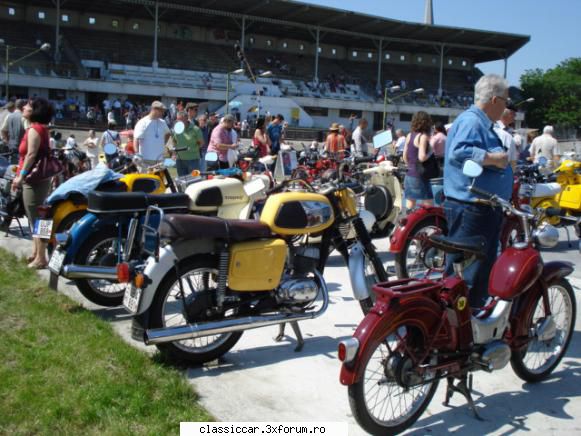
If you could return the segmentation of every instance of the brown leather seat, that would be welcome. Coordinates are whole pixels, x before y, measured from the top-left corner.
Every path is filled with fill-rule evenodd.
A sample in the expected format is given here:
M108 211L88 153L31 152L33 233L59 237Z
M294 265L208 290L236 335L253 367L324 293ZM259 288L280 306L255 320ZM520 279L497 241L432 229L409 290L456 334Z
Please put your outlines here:
M176 240L181 239L189 240L202 239L217 239L238 242L254 239L265 238L271 237L271 232L269 227L257 221L251 220L230 220L219 218L193 215L175 214L166 215L160 226L160 237L164 239Z

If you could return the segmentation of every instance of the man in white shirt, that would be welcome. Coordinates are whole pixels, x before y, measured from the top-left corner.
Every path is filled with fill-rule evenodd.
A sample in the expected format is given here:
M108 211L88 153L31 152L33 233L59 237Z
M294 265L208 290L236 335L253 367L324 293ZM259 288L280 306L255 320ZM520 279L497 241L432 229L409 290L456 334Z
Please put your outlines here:
M544 127L542 135L534 139L530 147L532 162L538 163L540 156L544 157L549 161L549 165L556 166L560 158L560 149L557 140L553 137L554 131L553 127L549 125Z
M359 122L357 128L353 132L352 136L353 144L353 151L356 157L361 157L368 156L369 152L367 142L368 142L363 132L368 128L368 122L365 118L361 118Z
M514 139L509 130L509 126L514 122L515 116L515 110L511 103L507 103L506 107L499 120L495 123L494 128L508 154L508 159L514 171L516 167L519 155Z
M405 147L406 137L405 132L401 129L397 129L395 133L396 133L396 140L394 148L395 148L395 154L400 156L403 155L403 151Z
M157 163L159 158L163 155L165 145L170 138L171 132L163 118L166 107L159 101L154 101L151 106L150 113L138 121L134 130L134 137L137 142L137 153L141 155L145 163L149 165Z

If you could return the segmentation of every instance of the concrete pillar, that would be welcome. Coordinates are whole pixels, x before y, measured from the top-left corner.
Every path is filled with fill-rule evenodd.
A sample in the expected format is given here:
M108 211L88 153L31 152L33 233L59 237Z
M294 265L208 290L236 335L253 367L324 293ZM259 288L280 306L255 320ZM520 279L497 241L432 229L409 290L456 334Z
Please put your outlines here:
M318 83L318 70L319 52L320 32L320 28L317 28L316 32L316 36L315 57L315 71L314 78L316 83Z
M60 12L61 0L56 0L56 24L55 34L54 55L54 59L56 64L60 63L60 46L59 48L60 39L59 35L60 31L60 19L61 21Z
M441 44L440 49L440 63L439 78L439 82L438 95L441 96L443 92L443 76L444 56L444 44Z
M383 55L382 50L383 40L379 39L378 54L378 64L377 83L376 87L377 89L381 89L383 88L381 80L382 63L382 59Z

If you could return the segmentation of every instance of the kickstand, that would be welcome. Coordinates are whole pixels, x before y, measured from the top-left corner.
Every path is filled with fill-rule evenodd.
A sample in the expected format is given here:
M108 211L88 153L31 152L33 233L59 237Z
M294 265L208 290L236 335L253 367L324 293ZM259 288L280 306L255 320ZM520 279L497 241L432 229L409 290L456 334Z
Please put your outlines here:
M294 351L296 352L300 352L304 345L304 339L297 321L291 321L290 323L294 333L297 339L297 345ZM279 326L279 334L273 339L277 342L281 342L284 337L286 323L281 323Z
M449 401L455 392L462 394L466 399L468 403L469 410L473 413L475 419L481 421L485 421L478 413L476 408L471 394L472 388L472 375L469 377L465 375L459 381L455 386L453 377L447 377L447 386L445 398L443 405L449 407Z

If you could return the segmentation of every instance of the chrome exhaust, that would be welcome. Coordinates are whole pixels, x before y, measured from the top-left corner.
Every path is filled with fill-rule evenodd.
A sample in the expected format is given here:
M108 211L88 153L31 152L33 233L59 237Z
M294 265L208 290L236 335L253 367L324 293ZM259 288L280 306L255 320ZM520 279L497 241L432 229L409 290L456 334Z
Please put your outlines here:
M70 264L64 266L61 275L69 279L101 279L117 281L117 272L116 267L108 267L98 266L80 265Z
M190 324L179 326L154 329L147 329L144 334L144 341L146 345L154 345L164 343L197 338L228 333L259 328L283 323L317 318L327 310L329 299L327 286L322 276L316 270L314 273L322 290L323 300L321 308L316 311L302 314L281 313L272 315L258 316L252 316L212 322L206 322L198 324Z

